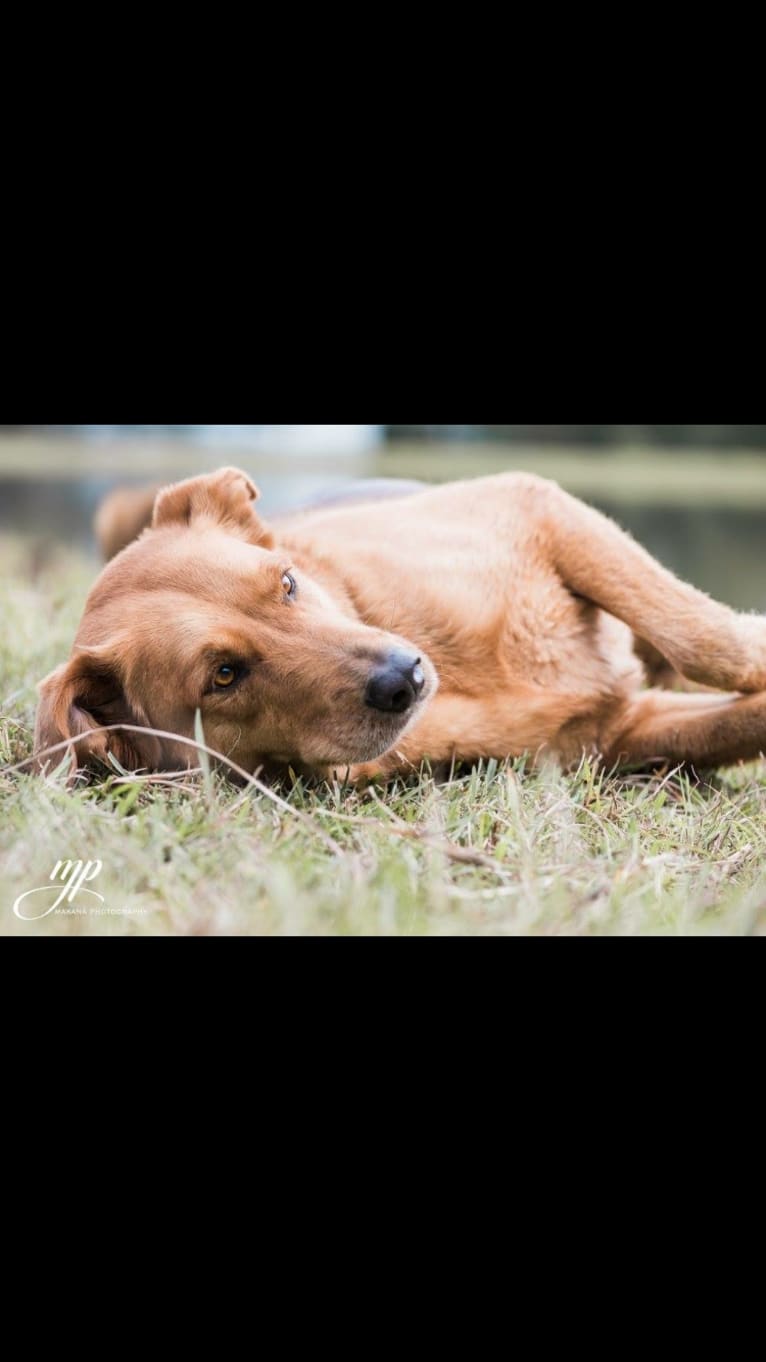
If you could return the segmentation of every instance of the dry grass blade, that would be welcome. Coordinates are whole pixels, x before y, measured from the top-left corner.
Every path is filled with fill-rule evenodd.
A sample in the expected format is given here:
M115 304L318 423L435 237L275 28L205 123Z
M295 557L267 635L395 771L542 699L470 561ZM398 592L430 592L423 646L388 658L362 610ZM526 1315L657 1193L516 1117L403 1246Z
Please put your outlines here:
M231 759L195 739L189 738L163 730L127 724L114 724L91 730L87 734L56 744L25 760L10 767L0 768L0 775L13 775L50 756L76 748L77 743L98 735L119 732L141 734L184 745L196 750L202 760L203 755L225 766L265 798L310 829L334 855L342 857L345 853L335 840L315 824L313 820L301 811L296 809L267 786Z

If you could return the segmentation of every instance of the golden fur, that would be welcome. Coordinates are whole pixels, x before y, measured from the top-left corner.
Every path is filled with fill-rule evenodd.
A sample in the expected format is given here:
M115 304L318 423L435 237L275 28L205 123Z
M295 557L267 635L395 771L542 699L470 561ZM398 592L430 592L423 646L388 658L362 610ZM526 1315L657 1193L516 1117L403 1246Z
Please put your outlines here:
M706 768L757 757L766 747L766 619L738 614L679 581L609 520L543 479L518 472L426 489L400 499L304 511L267 528L256 513L257 491L243 472L228 469L168 488L153 501L152 526L108 564L90 596L71 660L43 683L35 742L42 766L47 748L70 739L83 766L111 752L128 768L179 768L190 763L190 749L168 739L96 730L123 723L193 738L196 709L201 709L207 744L249 771L287 764L324 772L352 768L353 777L407 771L421 763L550 752L569 765L587 751L610 765L689 762ZM364 700L371 672L397 651L421 662L425 688L407 713L380 713ZM148 498L139 516L132 497L129 516L117 497L99 521L106 551L118 549L150 516ZM723 693L687 694L645 688L647 679L672 673ZM236 667L237 681L229 690L216 689L220 667ZM298 585L294 600L287 593L289 573Z

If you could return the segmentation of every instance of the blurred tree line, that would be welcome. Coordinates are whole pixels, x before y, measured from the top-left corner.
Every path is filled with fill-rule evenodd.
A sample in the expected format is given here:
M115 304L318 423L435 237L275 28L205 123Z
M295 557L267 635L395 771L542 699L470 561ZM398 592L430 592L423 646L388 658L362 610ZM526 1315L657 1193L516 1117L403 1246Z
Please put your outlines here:
M766 449L766 425L667 425L392 425L359 429L382 429L391 439L463 440L488 440L519 441L531 444L544 443L614 446L619 444L702 447L732 447ZM136 433L171 431L180 436L206 430L221 430L221 427L182 426L89 428L68 426L16 426L0 425L0 432L43 431L50 433L67 433L85 429L120 429ZM244 431L247 427L231 427Z
M628 444L648 444L699 447L735 446L766 449L766 425L666 425L393 425L386 428L392 438L426 437L435 440L454 439L458 440L487 439L522 441L529 443L547 442L601 445Z

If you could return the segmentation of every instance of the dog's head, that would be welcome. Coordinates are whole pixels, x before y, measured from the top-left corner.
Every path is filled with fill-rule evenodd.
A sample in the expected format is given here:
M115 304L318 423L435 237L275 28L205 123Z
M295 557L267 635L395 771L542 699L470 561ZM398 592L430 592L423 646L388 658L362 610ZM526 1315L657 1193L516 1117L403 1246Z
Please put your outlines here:
M270 763L340 767L373 760L394 747L437 689L437 677L429 660L409 641L362 624L339 592L293 562L255 512L257 490L242 472L229 469L174 486L158 494L152 528L107 566L89 598L71 660L42 683L35 746L40 765L46 765L46 750L66 741L72 743L80 768L107 759L110 751L126 769L176 769L197 763L194 749L170 738L131 732L100 732L108 726L125 725L193 739L196 711L201 710L206 744L248 771Z

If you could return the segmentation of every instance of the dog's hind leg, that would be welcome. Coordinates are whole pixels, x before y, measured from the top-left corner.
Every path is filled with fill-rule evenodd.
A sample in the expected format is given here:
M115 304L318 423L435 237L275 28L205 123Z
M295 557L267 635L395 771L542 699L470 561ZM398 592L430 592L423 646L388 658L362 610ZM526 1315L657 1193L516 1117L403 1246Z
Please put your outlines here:
M672 694L658 691L646 691L631 699L602 736L601 746L607 766L647 766L656 764L691 765L700 770L712 770L741 761L756 760L766 752L766 693L745 696Z
M720 690L749 692L766 691L766 617L742 615L677 579L610 519L543 479L523 478L516 495L526 499L537 543L550 557L563 583L573 592L627 623L639 638L647 640L683 677Z

